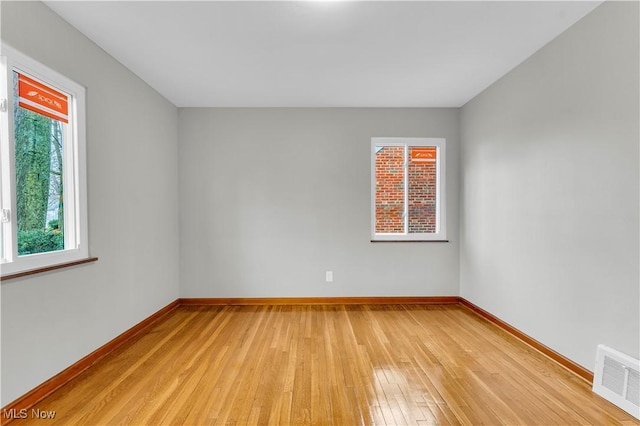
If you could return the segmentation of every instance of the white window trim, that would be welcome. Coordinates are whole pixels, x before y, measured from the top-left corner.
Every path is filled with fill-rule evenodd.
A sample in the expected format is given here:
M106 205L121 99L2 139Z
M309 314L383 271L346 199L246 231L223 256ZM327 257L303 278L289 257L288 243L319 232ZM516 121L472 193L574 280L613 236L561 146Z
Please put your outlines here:
M373 137L371 141L371 159L370 163L371 171L371 241L447 241L446 230L446 140L442 138L389 137ZM407 212L408 206L408 159L407 150L409 146L433 146L437 147L436 190L436 233L379 233L375 233L376 213L376 146L405 146L405 184L404 199L405 211L404 217L406 231L408 216Z
M0 164L0 173L4 173L0 190L0 200L3 209L10 209L10 222L0 223L3 244L0 262L3 276L83 260L89 258L88 241L86 150L85 88L66 77L3 43L1 47L0 80L0 99L5 99L7 107L0 114L0 152L2 160ZM17 226L15 218L16 206L13 118L12 70L21 71L70 95L68 129L73 138L66 138L64 166L65 206L74 206L65 210L65 249L60 251L28 255L18 256L15 238L17 238Z

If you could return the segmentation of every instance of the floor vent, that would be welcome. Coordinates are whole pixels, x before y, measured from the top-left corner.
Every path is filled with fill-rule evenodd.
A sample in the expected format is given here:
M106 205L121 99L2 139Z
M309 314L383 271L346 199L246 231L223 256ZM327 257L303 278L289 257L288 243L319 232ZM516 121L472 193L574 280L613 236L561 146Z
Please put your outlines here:
M598 345L593 386L593 391L629 413L640 420L640 361L620 352L603 345Z

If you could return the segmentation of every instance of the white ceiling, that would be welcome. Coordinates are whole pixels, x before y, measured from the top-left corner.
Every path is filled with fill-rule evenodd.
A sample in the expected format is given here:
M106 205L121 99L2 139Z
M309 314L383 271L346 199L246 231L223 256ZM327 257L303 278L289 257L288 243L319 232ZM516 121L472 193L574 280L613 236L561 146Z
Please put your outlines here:
M134 2L122 1L46 1L47 5L178 107L212 106L325 107L460 107L597 6L602 1L500 1L413 1L337 2L153 1Z

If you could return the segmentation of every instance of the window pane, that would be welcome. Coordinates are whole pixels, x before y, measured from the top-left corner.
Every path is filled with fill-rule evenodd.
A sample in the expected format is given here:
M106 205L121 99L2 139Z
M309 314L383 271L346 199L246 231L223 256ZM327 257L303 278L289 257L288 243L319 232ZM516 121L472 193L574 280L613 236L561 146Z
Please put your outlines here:
M408 217L408 233L436 233L436 211L437 165L437 147L430 147L420 146L418 147L409 147L408 190L408 202L409 206Z
M18 72L13 72L14 101L15 166L16 176L16 198L17 208L16 217L18 232L18 254L23 255L55 251L64 249L63 190L63 139L66 124L43 115L18 106Z
M404 233L404 185L405 180L404 171L404 146L376 146L375 151L376 162L375 167L376 186L375 191L375 208L376 212L375 229L376 233Z

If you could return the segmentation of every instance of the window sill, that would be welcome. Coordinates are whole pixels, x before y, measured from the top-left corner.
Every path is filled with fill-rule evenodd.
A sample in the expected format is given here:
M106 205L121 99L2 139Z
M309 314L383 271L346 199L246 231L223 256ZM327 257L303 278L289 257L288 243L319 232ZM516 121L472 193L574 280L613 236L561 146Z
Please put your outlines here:
M404 240L401 239L397 240L370 240L370 242L375 243L390 243L388 242L397 243L411 243L416 242L425 243L447 243L451 241L447 240Z
M8 280L37 274L66 268L89 263L95 262L99 259L96 256L76 261L52 265L48 266L10 274L4 275L0 277L0 281L4 281Z

